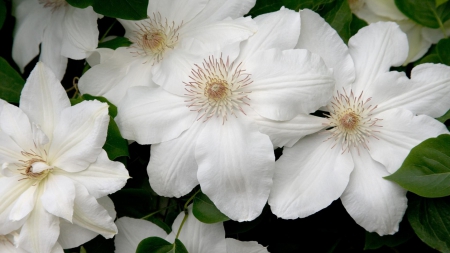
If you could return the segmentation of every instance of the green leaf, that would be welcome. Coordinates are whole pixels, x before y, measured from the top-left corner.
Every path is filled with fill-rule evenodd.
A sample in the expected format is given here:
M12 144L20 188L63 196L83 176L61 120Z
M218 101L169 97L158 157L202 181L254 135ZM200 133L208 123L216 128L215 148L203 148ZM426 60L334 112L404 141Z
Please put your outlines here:
M80 253L87 253L86 249L82 246L80 248Z
M358 18L356 15L352 14L352 20L350 24L350 32L351 36L355 35L360 29L368 25L368 23L367 22L363 20Z
M448 111L442 116L436 119L439 121L443 123L444 123L448 120L450 119L450 110Z
M436 8L437 7L449 1L447 0L435 0L436 4Z
M174 244L171 244L165 240L161 238L157 237L150 237L145 239L140 242L137 248L136 253L188 253L188 252L183 244L180 240L176 239Z
M439 57L442 63L443 63L450 66L450 38L446 38L448 39L441 39L436 46L436 50ZM450 13L450 8L449 11Z
M387 179L395 182L410 191L424 197L441 197L450 195L450 135L446 134L442 134L436 138L431 138L421 143L412 149L400 168L400 169L390 176L384 177Z
M370 233L366 231L365 242L364 250L377 249L383 247L381 246L395 247L404 243L413 237L414 233L405 218L400 224L399 231L392 235L379 236L376 232Z
M0 57L0 98L11 103L19 103L20 97L21 92L25 83L25 82L19 73L9 65L9 64L4 58Z
M122 37L117 37L115 38L98 44L98 48L109 48L114 50L120 47L127 47L131 45L133 43L131 42L130 42L128 38Z
M347 0L338 0L330 6L329 12L328 10L323 16L326 21L336 30L345 43L347 43L350 37L350 25L352 21L352 14ZM328 4L324 7L327 8Z
M201 192L200 192L195 196L193 204L193 213L196 218L200 221L204 223L208 223L208 224L226 221L230 219L227 216L220 212L214 204L206 195Z
M169 227L166 223L159 219L154 216L151 216L145 219L153 223L164 230L168 235L172 230L171 227Z
M431 54L424 57L418 61L416 62L414 62L414 66L416 66L425 63L442 63L441 58L436 54Z
M138 20L147 18L147 12L148 0L66 0L69 4L75 7L81 8L85 8L89 6L92 6L95 12L109 17L118 18L129 20Z
M3 26L4 22L6 18L7 12L6 5L4 1L5 0L0 0L0 31Z
M438 250L441 252L450 252L450 197L433 199L427 198L421 198L415 195L413 198L409 198L407 217L416 235L429 246Z
M280 10L280 8L284 6L285 7L297 11L301 9L308 8L308 9L317 10L321 8L321 5L333 2L333 0L280 0L276 1L270 0L258 0L253 8L249 11L248 15L255 17L259 15Z
M448 11L450 7L450 1L437 7L435 0L395 0L395 3L399 10L409 18L417 23L427 27L434 28L438 28L442 27L444 22L450 19L450 11Z
M110 160L114 160L119 157L125 156L129 156L128 147L128 142L122 137L119 129L114 119L110 116L110 119L107 132L107 136L105 144L104 144L103 148L107 153L108 157Z

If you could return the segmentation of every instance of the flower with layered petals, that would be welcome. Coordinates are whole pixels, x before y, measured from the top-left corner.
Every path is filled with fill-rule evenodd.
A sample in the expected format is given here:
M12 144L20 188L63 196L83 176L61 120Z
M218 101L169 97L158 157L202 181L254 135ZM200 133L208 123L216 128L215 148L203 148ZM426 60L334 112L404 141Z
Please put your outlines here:
M236 240L231 238L225 238L225 231L223 223L207 224L203 223L196 219L192 212L192 204L188 209L188 216L182 227L178 238L184 245L188 252L203 253L208 253L212 252L217 253L269 253L267 249L254 241L245 242ZM140 242L144 239L150 237L158 237L163 238L169 242L173 243L185 215L183 211L176 218L172 226L172 231L169 235L162 229L156 225L148 221L124 217L120 218L116 222L119 231L115 239L115 244L116 248L115 253L124 253L135 252Z
M70 102L63 88L51 70L40 61L31 73L23 89L20 100L20 108L3 102L0 117L0 162L1 166L0 183L0 234L5 235L20 228L20 234L17 240L17 246L29 252L37 253L62 252L62 248L71 248L76 247L100 234L110 239L118 231L112 219L115 215L113 202L105 195L115 192L123 187L129 177L127 171L121 163L110 161L102 147L105 143L107 128L109 120L107 104L96 101L85 101L71 107Z
M232 219L241 221L252 220L260 214L267 200L272 183L274 164L273 144L266 133L278 131L276 123L281 120L300 122L306 121L307 115L327 103L330 98L334 84L331 72L324 64L320 57L305 50L292 49L297 43L300 30L300 19L298 13L285 9L276 12L259 16L254 19L259 26L258 32L240 45L227 47L227 51L214 53L202 62L190 64L179 73L184 75L184 83L172 83L174 93L168 92L162 88L136 87L130 88L119 106L119 112L116 119L124 137L142 144L154 144L151 148L151 158L147 168L151 186L159 195L180 197L188 193L198 184L222 212ZM306 127L291 131L308 133L311 129ZM281 133L289 132L290 122L283 126L287 129ZM281 142L283 133L273 138ZM304 117L295 117L301 113Z
M382 178L397 170L411 149L424 140L448 132L445 126L431 117L437 117L445 113L450 107L450 67L443 65L425 64L417 66L411 71L411 80L402 72L389 71L390 67L401 65L408 55L408 42L406 36L394 22L378 22L362 29L350 39L348 49L337 33L317 14L306 9L300 13L302 33L297 48L306 48L321 55L328 66L334 69L336 84L335 95L328 105L329 115L324 125L325 130L301 139L291 148L285 147L283 154L277 162L273 186L269 201L273 213L282 218L289 219L308 216L324 208L339 197L350 216L360 225L370 232L374 231L381 235L395 233L407 207L406 191L396 184Z
M92 7L88 7L84 9L76 8L71 6L64 0L24 0L18 3L14 13L17 22L14 33L14 37L12 57L23 73L25 66L39 54L39 46L41 43L41 49L40 60L50 67L60 81L63 77L66 69L68 58L79 60L87 58L97 47L99 32L97 28L97 24L98 14L93 11Z
M397 23L402 31L406 33L409 45L409 52L407 57L403 64L405 65L411 62L413 62L419 59L427 52L431 45L436 43L443 38L450 34L450 20L444 24L445 30L429 28L416 23L407 17L401 12L398 9L394 1L395 0L349 0L350 8L355 15L369 23L372 23L382 21L392 21Z
M158 87L159 84L172 92L171 83L182 83L183 79L179 73L186 65L202 56L208 51L220 49L226 45L242 41L253 35L256 30L256 26L250 17L245 18L241 17L248 12L255 4L255 0L150 0L147 12L148 18L140 21L119 20L126 30L125 37L129 38L133 43L129 48L118 48L107 62L101 63L92 68L82 76L78 84L81 92L105 97L114 104L118 104L128 88L134 86Z

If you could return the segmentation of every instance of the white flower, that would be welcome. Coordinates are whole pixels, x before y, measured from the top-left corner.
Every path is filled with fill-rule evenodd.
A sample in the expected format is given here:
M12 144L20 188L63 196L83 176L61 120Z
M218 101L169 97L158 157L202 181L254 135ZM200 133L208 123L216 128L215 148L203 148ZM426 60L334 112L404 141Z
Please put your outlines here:
M56 248L73 248L101 234L110 239L118 231L111 216L115 216L113 203L106 195L114 192L123 187L129 177L127 171L121 163L110 161L102 147L105 141L109 118L107 104L96 101L86 101L71 107L65 91L49 68L40 61L31 73L22 91L19 108L3 102L0 117L0 164L2 165L0 177L0 234L7 234L21 227L18 243L19 248L35 253L47 253Z
M395 4L394 0L349 0L349 2L352 12L360 18L369 23L372 23L382 21L392 21L397 23L402 31L406 33L409 45L409 51L408 56L404 62L404 65L417 60L423 56L427 52L431 45L436 43L443 38L450 34L450 22L446 22L444 25L446 28L446 36L441 29L434 29L423 26L414 22L400 12Z
M291 148L286 147L277 163L273 187L269 200L272 212L278 216L287 219L293 219L310 215L326 207L333 201L340 197L345 208L357 223L369 231L374 231L382 235L395 233L407 206L406 191L396 184L382 178L398 169L412 147L426 139L444 133L448 133L444 125L432 118L443 114L450 108L450 67L443 65L425 64L417 66L412 71L410 80L403 72L389 72L390 67L402 64L408 53L407 38L395 23L389 22L374 23L362 29L350 39L348 49L337 34L322 18L312 11L304 10L301 14L302 32L298 47L308 49L321 55L329 67L334 68L336 80L335 96L328 105L330 115L325 125L326 130L303 138Z
M116 119L124 137L142 144L154 144L151 148L151 158L147 168L151 186L159 195L180 197L188 193L198 184L222 212L232 219L241 221L252 220L260 214L267 200L272 182L274 163L273 145L266 133L278 131L277 120L307 121L308 116L304 115L315 111L330 100L333 84L331 73L319 57L305 50L292 50L297 42L300 30L300 18L297 12L285 9L277 12L258 16L255 20L259 26L258 32L247 41L241 44L241 50L236 46L229 47L227 51L218 53L197 64L192 63L180 72L184 75L184 85L179 85L179 93L170 93L161 88L135 87L128 90L127 94L119 105L120 110ZM307 135L311 129L291 130L293 133L303 132ZM283 126L288 130L279 130L288 135L290 123ZM280 142L284 137L281 133L276 140Z
M39 54L39 43L41 47L40 61L42 61L50 67L60 81L64 76L67 64L67 58L75 59L77 60L86 58L97 48L99 32L97 28L97 24L98 14L93 11L92 7L88 7L84 9L76 8L71 6L64 0L13 0L16 5L14 13L17 23L15 27L12 57L23 73L24 68L33 58Z
M159 87L155 84L161 85L173 93L183 81L179 73L186 65L204 55L205 52L219 49L226 45L242 41L246 39L254 33L256 29L254 23L250 17L245 18L241 17L252 8L256 0L150 0L147 12L149 18L139 21L119 20L126 30L125 36L134 43L128 48L123 47L115 50L114 54L108 61L95 66L85 73L81 78L78 84L81 92L105 97L114 104L118 104L128 88L134 86Z
M186 248L188 252L203 253L208 253L212 252L217 253L269 253L266 248L254 241L248 242L243 242L230 238L225 238L225 232L223 223L205 224L196 219L192 212L192 204L188 209L188 216L182 228L178 238ZM136 219L125 217L120 218L116 222L119 231L115 238L115 253L126 253L135 252L140 242L144 239L150 237L160 237L171 243L173 243L185 215L183 211L176 218L172 226L172 231L169 235L161 228L149 221Z

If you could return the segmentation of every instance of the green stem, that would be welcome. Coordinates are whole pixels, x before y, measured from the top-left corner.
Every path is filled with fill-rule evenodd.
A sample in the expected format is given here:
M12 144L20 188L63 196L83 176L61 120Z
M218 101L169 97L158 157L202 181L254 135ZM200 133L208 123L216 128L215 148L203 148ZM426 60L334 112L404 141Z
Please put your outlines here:
M201 190L200 189L192 195L187 201L184 206L184 210L187 210L187 208L189 204Z
M147 215L139 219L146 219L156 214L169 208L174 206L176 205L170 205L172 206L167 206L158 210Z
M99 41L100 44L107 35L112 28L115 24L117 21L118 20L114 20L114 21L109 28L108 28Z
M444 38L448 38L446 33L445 28L442 22L442 21L439 16L433 8L431 8L432 11L435 17L438 22L440 28L444 36Z
M190 203L201 190L200 189L192 195L187 201L184 206L184 211L185 215L179 228L175 239L178 239L179 235L184 224L187 219L188 215L188 206Z

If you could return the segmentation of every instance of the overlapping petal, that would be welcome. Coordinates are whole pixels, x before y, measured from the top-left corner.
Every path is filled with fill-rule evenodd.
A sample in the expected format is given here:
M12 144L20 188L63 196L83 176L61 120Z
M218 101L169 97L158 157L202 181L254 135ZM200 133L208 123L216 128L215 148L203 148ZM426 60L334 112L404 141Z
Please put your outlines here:
M0 227L0 234L4 235L9 233L19 228L24 222L12 222L10 219L10 215L13 207L22 194L26 192L29 187L34 183L30 180L19 180L25 177L19 175L14 177L8 178L0 176L0 196L2 196L2 200L0 203L0 224L3 224Z
M3 107L0 115L3 120L0 120L0 128L3 133L9 136L9 138L15 142L23 151L29 151L34 148L33 140L33 136L31 124L29 119L27 115L20 109L15 106L5 103ZM9 147L14 147L13 143L10 143ZM5 135L4 139L8 139Z
M44 191L40 199L45 210L51 214L65 219L70 222L72 222L73 210L75 195L75 187L71 179L61 175L57 175L49 174L44 182L42 182L44 189Z
M148 16L152 17L152 14L159 14L170 23L174 22L175 24L179 25L183 23L187 24L190 21L204 9L208 2L207 0L170 0L160 1L150 0L148 5L147 12Z
M226 18L230 17L234 19L241 17L248 13L255 4L256 0L229 0L225 1L221 0L209 0L207 4L203 10L199 14L195 16L195 19L190 21L188 25L192 25L195 23L204 23L208 24L216 21L220 21Z
M13 206L10 212L9 213L9 219L12 221L19 221L28 215L33 209L35 205L36 200L37 200L36 196L36 192L38 187L36 185L32 185L22 193ZM27 184L22 184L25 185L29 185Z

